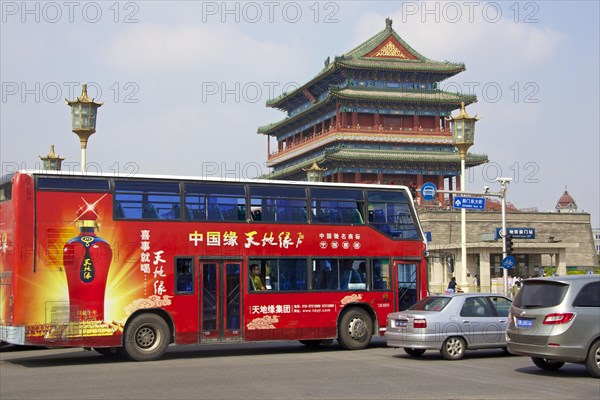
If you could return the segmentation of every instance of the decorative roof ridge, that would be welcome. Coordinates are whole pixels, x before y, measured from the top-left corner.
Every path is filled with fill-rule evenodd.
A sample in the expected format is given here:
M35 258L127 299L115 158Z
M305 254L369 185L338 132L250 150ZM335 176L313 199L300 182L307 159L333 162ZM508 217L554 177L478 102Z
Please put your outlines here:
M445 91L437 88L435 89L420 88L384 87L380 87L357 85L330 85L330 92L338 92L344 90L350 90L370 92L378 92L382 91L391 93L395 92L400 93L411 93L446 94L450 94L454 95L463 93Z
M388 59L381 57L363 57L385 40L391 35L405 48L419 60L403 60L400 62L421 63L428 63L447 66L455 66L464 70L465 66L464 63L460 63L447 61L442 62L433 60L426 57L421 54L414 49L397 34L392 27L392 22L391 18L386 18L386 28L356 47L340 56L335 56L333 62L330 62L330 57L326 58L324 68L311 79L293 91L283 93L277 97L266 101L266 106L276 108L282 104L285 99L290 98L306 89L319 80L344 66L344 61L363 60L374 60L380 62L398 63L398 59Z
M379 32L361 44L357 46L340 57L341 59L358 58L364 58L364 56L374 49L391 35L404 47L411 53L421 61L432 61L415 50L398 35L392 27L392 19L388 17L386 20L386 25L385 29ZM394 59L393 61L399 61Z

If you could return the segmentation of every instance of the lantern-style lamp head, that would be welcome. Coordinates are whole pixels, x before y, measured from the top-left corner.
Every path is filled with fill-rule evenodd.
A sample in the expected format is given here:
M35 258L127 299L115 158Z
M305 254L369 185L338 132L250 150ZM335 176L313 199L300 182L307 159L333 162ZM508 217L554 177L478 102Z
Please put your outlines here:
M464 101L462 102L459 114L455 117L447 118L451 125L452 136L453 144L458 148L462 155L466 154L469 147L473 145L474 141L475 122L479 119L477 116L471 117L466 113Z
M62 161L66 158L58 156L55 152L54 145L50 145L50 152L47 156L43 157L44 156L39 156L43 163L43 170L51 170L60 171L62 167Z
M82 84L82 94L74 101L64 100L72 109L72 131L80 138L81 152L81 171L86 172L86 151L88 139L96 130L96 125L97 109L104 103L98 103L88 97L87 90L87 84Z
M87 90L87 84L82 84L82 95L73 101L65 100L66 104L70 105L72 112L72 131L80 137L81 148L85 149L89 138L96 130L96 125L97 109L104 104L103 103L99 103L88 97Z
M303 169L307 174L307 181L310 182L322 182L323 177L323 173L328 169L326 168L321 168L317 165L316 160L314 160L312 165L309 169L303 168Z

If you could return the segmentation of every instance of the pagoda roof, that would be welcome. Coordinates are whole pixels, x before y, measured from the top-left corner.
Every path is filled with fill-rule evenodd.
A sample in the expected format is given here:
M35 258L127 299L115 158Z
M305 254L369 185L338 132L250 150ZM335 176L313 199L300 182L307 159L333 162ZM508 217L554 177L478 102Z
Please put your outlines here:
M267 163L270 166L284 162L292 159L325 146L331 146L341 142L363 142L393 144L430 145L444 145L454 147L451 135L426 133L415 131L411 133L403 132L386 133L389 131L383 130L372 130L374 131L352 132L333 132L324 135L317 140L311 140L311 141L279 154L269 159Z
M397 150L365 149L342 148L336 151L332 150L326 151L326 159L339 161L350 160L371 160L403 162L426 162L449 163L460 164L460 156L458 152L415 151ZM466 157L466 164L468 167L479 165L488 161L487 155L481 154L468 153Z
M430 163L453 164L460 165L460 156L458 152L446 153L441 152L425 151L383 150L360 149L346 148L343 145L325 150L321 155L312 157L308 160L293 165L271 173L272 179L278 179L301 172L303 168L310 166L314 159L320 166L326 166L330 161L339 166L341 162L350 161L354 163L362 161L371 161L402 163ZM471 167L483 164L489 161L487 154L480 154L468 153L466 157L466 166Z
M417 90L413 89L379 88L352 86L341 88L332 88L328 96L322 100L312 105L305 110L293 116L258 128L258 133L265 134L270 134L275 130L290 123L297 121L317 110L336 99L353 100L375 100L409 104L445 104L453 106L460 106L461 102L467 105L476 102L477 100L475 95L469 95L447 92L439 90Z
M282 120L269 124L264 126L258 127L257 132L261 134L269 134L274 131L274 130L283 126L286 124L294 122L299 120L303 117L310 113L322 108L330 102L332 98L331 94L319 102L312 105L307 109L302 112L295 115L291 117L287 117Z
M297 95L303 95L304 91L319 81L338 70L357 69L393 71L413 73L433 73L443 75L444 79L465 70L465 64L447 61L440 62L429 59L418 52L402 39L392 28L392 20L388 18L386 22L386 28L353 49L341 56L336 56L331 63L327 60L323 69L309 81L292 92L284 93L276 98L267 101L266 106L280 108L289 99Z
M467 105L476 101L476 95L466 95L438 90L427 90L378 88L368 87L353 86L331 91L333 97L345 99L368 100L387 100L396 102L400 101L413 103L439 103L455 105L460 105L462 101Z

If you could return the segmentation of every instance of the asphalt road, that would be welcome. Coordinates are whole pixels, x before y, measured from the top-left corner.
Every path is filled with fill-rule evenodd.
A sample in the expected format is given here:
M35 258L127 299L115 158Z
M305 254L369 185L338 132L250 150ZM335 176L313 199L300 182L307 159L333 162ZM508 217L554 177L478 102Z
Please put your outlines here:
M419 358L411 358L401 350L386 347L383 338L376 338L368 349L360 351L344 351L335 343L313 351L296 342L250 344L170 347L165 357L158 361L141 363L121 360L78 349L36 349L8 346L0 349L0 399L162 399L400 399L404 398L415 399L600 399L600 380L589 377L584 365L566 364L559 372L540 371L529 358L507 355L501 350L471 351L462 361L443 361L438 352L429 351Z

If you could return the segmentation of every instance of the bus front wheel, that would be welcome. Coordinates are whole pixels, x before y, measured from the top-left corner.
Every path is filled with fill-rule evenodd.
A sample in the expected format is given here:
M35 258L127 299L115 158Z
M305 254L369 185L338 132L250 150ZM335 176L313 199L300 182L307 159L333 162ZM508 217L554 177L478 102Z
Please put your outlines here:
M123 348L122 349L124 355L136 361L149 361L158 359L163 356L170 342L170 330L164 319L155 314L142 314L135 317L127 326L125 331Z
M353 350L363 349L367 347L371 340L373 328L373 323L368 313L364 310L360 308L352 308L343 314L338 329L338 341L344 349Z

